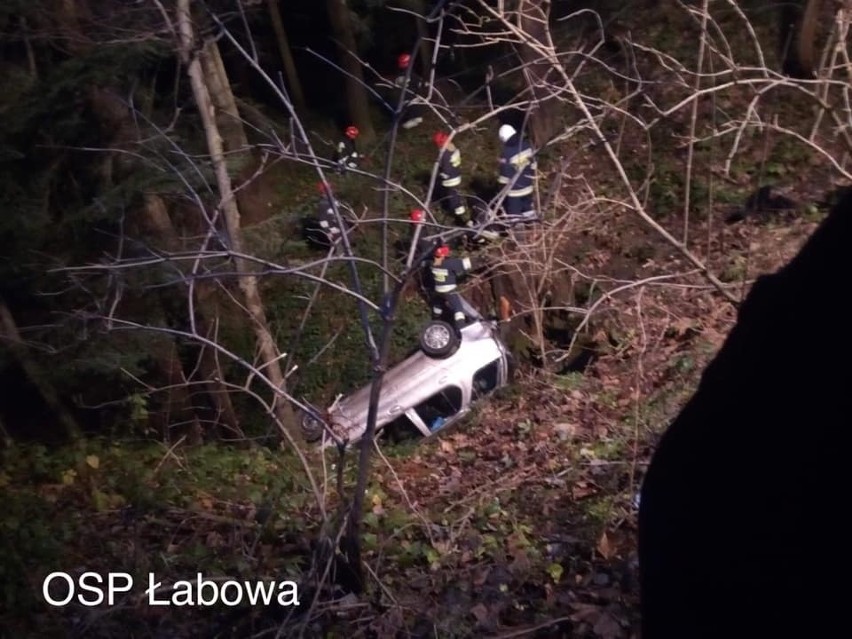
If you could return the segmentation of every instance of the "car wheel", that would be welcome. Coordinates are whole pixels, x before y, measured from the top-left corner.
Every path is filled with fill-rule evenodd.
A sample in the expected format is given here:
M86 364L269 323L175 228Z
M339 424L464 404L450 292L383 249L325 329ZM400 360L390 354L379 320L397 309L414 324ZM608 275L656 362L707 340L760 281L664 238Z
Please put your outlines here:
M421 349L424 353L431 357L438 358L445 358L450 356L458 349L461 340L455 328L448 323L443 321L438 320L429 322L421 331L419 340Z
M322 437L324 430L324 425L322 421L313 416L308 413L303 413L301 420L301 428L304 439L309 443L317 442Z

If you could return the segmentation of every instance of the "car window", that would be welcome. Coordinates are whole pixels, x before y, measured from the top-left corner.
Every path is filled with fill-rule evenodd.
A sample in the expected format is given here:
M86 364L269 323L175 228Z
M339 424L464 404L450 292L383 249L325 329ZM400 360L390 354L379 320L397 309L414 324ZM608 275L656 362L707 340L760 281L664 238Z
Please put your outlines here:
M455 386L448 386L414 408L417 414L431 431L437 430L447 421L458 413L462 406L462 393L461 389Z
M423 435L414 423L403 413L383 428L381 435L385 441L395 443L423 437Z
M474 374L472 384L472 396L474 400L483 396L489 393L497 387L499 379L499 368L500 360L498 358L480 369Z

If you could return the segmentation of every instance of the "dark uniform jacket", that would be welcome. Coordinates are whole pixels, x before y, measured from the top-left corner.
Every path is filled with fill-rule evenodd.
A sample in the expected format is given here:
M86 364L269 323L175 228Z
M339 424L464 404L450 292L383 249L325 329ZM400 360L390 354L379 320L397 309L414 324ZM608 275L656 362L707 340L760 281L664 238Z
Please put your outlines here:
M470 258L458 258L448 257L444 258L440 266L433 264L430 269L431 273L433 286L436 293L448 293L454 291L457 287L457 280L472 269L472 264Z
M408 128L407 124L410 126L416 126L421 122L427 111L427 106L424 99L420 96L425 85L418 74L411 72L407 86L405 83L405 73L399 75L394 82L398 92L402 92L404 86L405 88L400 121L404 128Z
M442 186L448 188L457 188L461 183L461 158L460 151L455 147L450 145L441 152L439 160L439 172Z
M319 225L324 232L328 233L331 239L335 239L340 237L341 231L334 213L334 209L330 198L326 195L321 198L318 204L317 211L317 218ZM337 201L338 212L343 214L340 203Z
M500 184L512 184L508 193L508 197L518 197L532 194L534 185L535 171L537 167L531 146L519 134L515 134L504 144L500 160L500 170L498 180Z
M357 161L360 157L357 151L355 141L347 137L339 142L336 149L335 162L343 166L350 168L357 168Z

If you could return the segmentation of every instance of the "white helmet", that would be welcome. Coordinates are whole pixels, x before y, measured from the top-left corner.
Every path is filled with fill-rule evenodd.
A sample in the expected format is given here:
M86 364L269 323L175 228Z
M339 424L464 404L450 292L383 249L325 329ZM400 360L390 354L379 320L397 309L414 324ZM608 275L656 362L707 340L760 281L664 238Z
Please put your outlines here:
M499 128L498 135L501 142L504 143L517 133L516 132L515 128L508 124L504 124Z

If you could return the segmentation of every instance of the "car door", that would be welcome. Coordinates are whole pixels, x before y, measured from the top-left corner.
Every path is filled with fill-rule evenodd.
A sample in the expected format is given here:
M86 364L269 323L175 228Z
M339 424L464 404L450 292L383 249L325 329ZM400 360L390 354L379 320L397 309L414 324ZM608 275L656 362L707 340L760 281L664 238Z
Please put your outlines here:
M467 412L469 398L465 397L461 386L456 384L448 384L435 393L406 412L410 420L415 423L420 431L427 436L448 425Z

